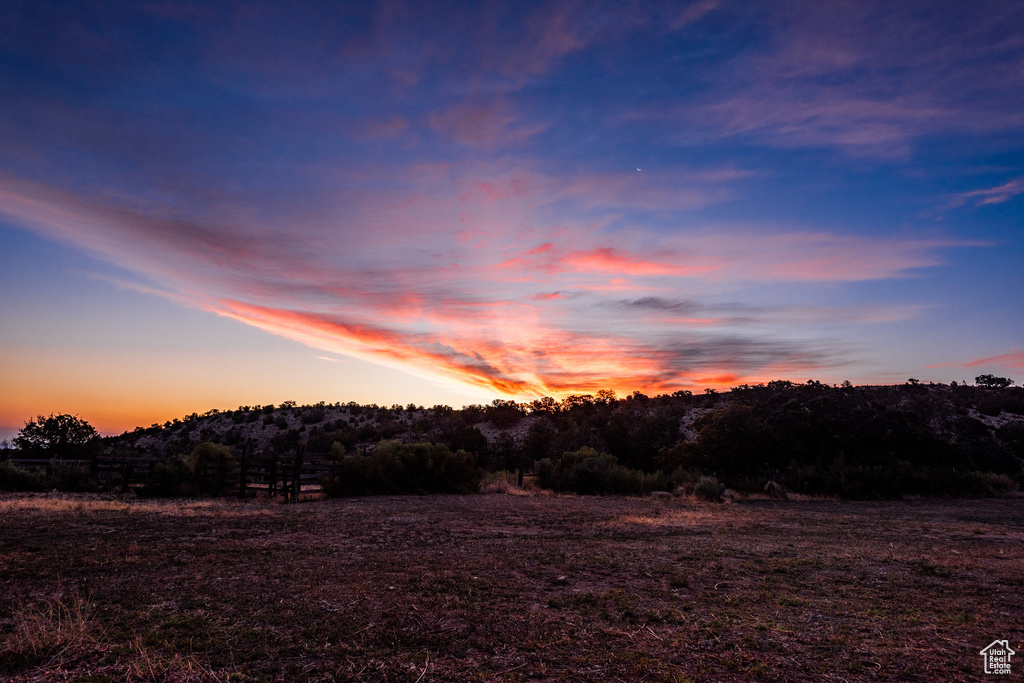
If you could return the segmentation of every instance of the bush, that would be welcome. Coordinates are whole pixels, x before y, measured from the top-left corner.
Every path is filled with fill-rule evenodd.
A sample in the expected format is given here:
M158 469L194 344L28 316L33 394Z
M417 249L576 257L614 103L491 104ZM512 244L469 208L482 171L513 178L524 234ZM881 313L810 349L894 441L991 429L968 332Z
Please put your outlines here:
M231 472L235 463L229 447L206 441L197 445L191 454L179 453L153 466L139 495L158 497L175 496L192 496L204 493L221 493L216 490L216 477L218 469L222 464L226 471Z
M518 478L516 473L505 470L501 470L484 476L481 486L481 492L492 494L507 494L519 490L518 483Z
M640 495L656 490L666 490L668 480L663 473L646 474L641 471L620 466L615 457L586 446L574 452L565 452L557 462L545 458L537 462L538 483L541 487L559 491L568 491L586 495L603 494Z
M325 409L323 405L317 405L303 411L300 417L301 423L309 425L323 423L325 416Z
M344 456L342 449L334 474L325 484L325 491L333 496L446 493L478 493L482 474L473 455L462 450L452 451L445 445L430 443L406 444L395 441L381 441L370 456Z
M177 454L153 466L139 495L155 497L186 496L194 495L198 492L193 469L194 460L188 454Z
M99 490L100 485L91 475L87 468L83 467L81 462L71 462L60 460L53 460L48 464L45 484L47 489L55 489L62 492L94 492Z
M997 497L1009 495L1019 490L1016 482L1009 475L986 472L979 472L964 473L960 490L961 496L965 492L969 495L977 497Z
M0 461L0 490L16 492L46 491L45 473L39 471L29 471L18 467L8 461Z
M24 492L34 492L56 490L63 492L94 492L100 490L100 485L79 462L68 462L60 460L51 460L44 470L31 471L20 468L8 461L0 462L0 490Z
M716 477L708 476L701 476L694 485L693 490L695 496L703 500L715 502L721 502L724 500L725 486Z

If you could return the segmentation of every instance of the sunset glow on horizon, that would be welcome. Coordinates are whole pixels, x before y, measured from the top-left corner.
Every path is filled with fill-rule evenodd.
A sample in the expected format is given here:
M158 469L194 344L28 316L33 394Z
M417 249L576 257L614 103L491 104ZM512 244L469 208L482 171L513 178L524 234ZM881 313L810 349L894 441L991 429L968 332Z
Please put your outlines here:
M597 6L562 2L495 4L203 2L85 4L15 0L0 18L0 288L0 439L39 413L77 412L107 434L196 412L292 400L452 405L598 392L660 394L773 380L873 383L968 380L988 371L1024 382L1024 12L1017 2L814 3L652 2Z

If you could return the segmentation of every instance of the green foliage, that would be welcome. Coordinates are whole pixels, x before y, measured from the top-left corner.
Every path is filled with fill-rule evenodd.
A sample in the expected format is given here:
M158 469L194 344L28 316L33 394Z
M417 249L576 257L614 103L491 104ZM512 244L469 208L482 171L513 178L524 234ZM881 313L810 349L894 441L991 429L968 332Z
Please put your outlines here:
M64 414L51 414L48 418L40 415L34 420L27 422L13 441L26 457L69 459L84 457L86 444L99 436L96 430L87 422L75 416Z
M96 492L100 487L98 483L80 463L57 460L50 460L44 469L31 471L19 467L8 461L0 462L0 490L25 492L57 490L63 492Z
M325 406L323 402L309 408L304 409L301 413L300 418L302 424L318 424L324 421L325 415Z
M716 477L710 476L701 476L694 485L693 491L695 496L703 500L714 502L722 502L724 497L725 487Z
M62 492L94 492L100 490L100 485L91 475L88 469L79 462L71 462L59 460L51 460L46 469L46 487L50 490L55 489Z
M601 494L640 495L655 490L665 490L668 484L666 476L661 472L646 474L639 470L622 467L615 456L584 446L576 451L563 453L557 461L545 458L537 463L538 482L541 487L559 491L565 491L588 495Z
M154 497L185 496L192 496L198 493L194 471L194 460L189 454L178 454L154 465L150 471L140 495Z
M29 471L16 466L8 461L0 461L0 490L6 491L21 492L43 491L47 490L45 477L45 473L41 471Z
M340 450L340 458L333 477L325 483L325 491L331 496L348 496L390 494L470 493L479 491L482 474L473 455L462 450L452 451L445 445L430 443L405 444L397 441L381 441L369 456L344 456L344 449Z
M524 408L514 401L508 400L494 399L490 405L486 407L485 412L486 419L499 428L506 428L516 425L524 416Z
M234 461L230 448L207 441L197 445L191 453L179 453L153 466L141 491L140 495L156 497L179 496L193 496L203 494L216 494L216 473L219 466L231 471Z
M688 390L653 397L635 393L620 401L610 392L570 396L560 401L545 397L524 405L501 400L456 410L446 406L423 408L320 404L300 407L288 401L276 413L272 406L190 416L166 428L141 429L122 437L125 447L138 450L140 436L160 437L163 452L190 452L197 438L239 445L248 436L240 426L226 428L224 416L241 426L239 419L262 421L268 429L257 429L272 451L287 452L304 443L310 452L322 452L339 442L347 454L366 453L369 446L390 439L423 442L473 454L475 464L487 470L536 470L550 488L591 492L643 492L685 484L690 492L701 476L716 477L724 487L743 492L760 491L770 479L794 492L858 498L892 498L907 495L1001 495L1008 480L1013 485L1024 482L1024 419L1024 389L1008 386L1006 378L980 376L980 386L961 384L950 386L923 381L891 386L857 387L846 381L839 390L816 380L798 383L786 380L741 385L728 392L693 396ZM399 484L398 465L390 468L346 457L343 467L364 471L354 483L339 485L338 491L431 491L434 484ZM475 423L506 426L488 440Z
M724 408L706 413L695 422L694 427L699 430L694 446L687 458L685 452L677 464L685 466L696 465L705 470L719 473L728 479L737 477L752 471L767 460L776 443L776 439L769 425L748 404L734 403Z
M979 413L991 416L997 416L1004 412L1019 415L1024 415L1024 389L1002 389L995 391L985 391L975 400L975 406Z
M209 475L223 462L229 466L233 464L233 457L230 448L208 441L203 441L196 446L188 460L195 475L201 478Z

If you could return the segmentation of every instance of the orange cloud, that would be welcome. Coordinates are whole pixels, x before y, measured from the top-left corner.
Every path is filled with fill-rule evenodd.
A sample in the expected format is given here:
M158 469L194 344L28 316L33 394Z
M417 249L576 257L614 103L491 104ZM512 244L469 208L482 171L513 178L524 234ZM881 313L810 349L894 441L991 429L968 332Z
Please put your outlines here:
M839 282L902 276L913 268L938 264L940 251L962 242L854 237L818 232L766 233L753 227L703 231L616 230L598 220L582 223L560 213L540 221L538 212L570 198L589 208L600 204L577 183L569 194L517 169L507 173L455 175L451 166L414 169L399 191L374 191L324 219L280 227L268 221L246 223L164 217L167 211L131 208L0 176L0 211L47 234L75 242L153 278L162 294L308 345L511 396L562 395L608 388L627 394L635 388L654 393L692 386L702 381L755 381L774 368L802 372L844 364L845 352L836 345L797 334L788 342L788 331L825 322L871 322L864 312L822 308L739 308L705 303L709 291L769 281ZM690 291L682 303L665 298ZM903 313L876 314L878 321Z

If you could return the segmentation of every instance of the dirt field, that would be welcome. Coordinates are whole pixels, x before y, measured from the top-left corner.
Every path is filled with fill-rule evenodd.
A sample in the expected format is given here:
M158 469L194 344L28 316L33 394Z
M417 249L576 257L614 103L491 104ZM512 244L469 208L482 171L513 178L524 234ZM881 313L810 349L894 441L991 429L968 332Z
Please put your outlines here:
M860 503L829 501L748 501L725 505L635 499L498 495L376 498L318 501L289 505L257 501L135 502L81 495L0 495L0 679L17 681L248 680L569 680L580 681L791 680L984 680L980 650L998 637L1021 653L1009 680L1024 674L1024 502L1015 500Z

